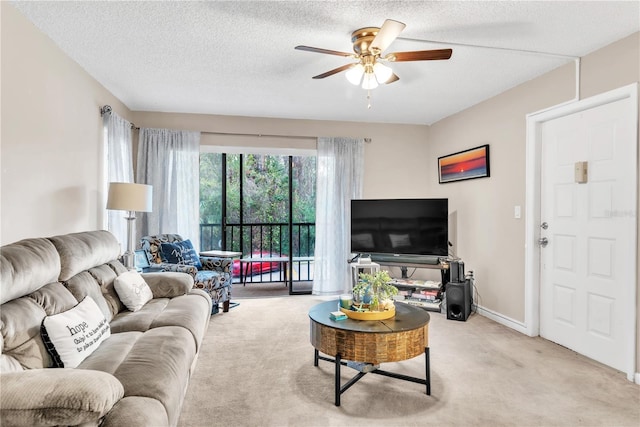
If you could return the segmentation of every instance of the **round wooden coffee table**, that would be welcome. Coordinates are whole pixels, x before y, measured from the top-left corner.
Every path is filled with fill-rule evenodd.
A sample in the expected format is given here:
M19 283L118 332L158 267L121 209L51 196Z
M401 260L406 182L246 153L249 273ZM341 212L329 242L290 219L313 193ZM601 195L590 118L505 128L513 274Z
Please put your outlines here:
M314 366L318 366L319 359L335 363L335 405L340 407L340 395L367 373L373 373L426 385L426 395L430 395L430 367L428 337L429 313L422 309L402 303L395 303L396 315L391 319L367 321L349 319L337 321L331 319L328 313L338 310L338 300L318 304L309 311L311 326L311 343L314 347ZM425 379L417 378L390 372L379 369L379 363L402 361L416 357L424 353L425 357ZM340 383L340 369L344 364L360 371L342 387ZM320 356L321 352L332 357Z

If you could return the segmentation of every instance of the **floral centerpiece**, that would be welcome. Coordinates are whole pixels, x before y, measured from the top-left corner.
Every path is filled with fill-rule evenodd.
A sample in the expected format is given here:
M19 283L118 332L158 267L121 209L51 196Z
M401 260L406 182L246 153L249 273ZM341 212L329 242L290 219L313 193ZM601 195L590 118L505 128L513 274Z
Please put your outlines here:
M380 271L374 274L362 273L359 274L359 280L353 291L353 301L352 309L359 311L381 312L394 309L394 305L393 296L397 295L398 289L390 283L392 280L387 271Z

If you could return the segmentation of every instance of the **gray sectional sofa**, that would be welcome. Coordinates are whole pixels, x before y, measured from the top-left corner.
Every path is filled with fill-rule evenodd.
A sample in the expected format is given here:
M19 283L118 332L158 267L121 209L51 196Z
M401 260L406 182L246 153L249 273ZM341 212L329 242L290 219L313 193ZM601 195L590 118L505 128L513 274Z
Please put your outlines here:
M176 425L190 378L209 323L212 304L210 296L200 289L194 289L192 276L182 273L149 273L141 275L154 295L139 311L128 311L113 287L117 277L128 271L118 260L120 248L114 236L106 231L92 231L45 238L26 239L0 248L0 389L0 425L52 425L149 426ZM63 316L73 312L88 296L95 302L96 315L104 317L102 327L110 330L110 336L99 343L75 368L57 367L42 320ZM84 322L67 327L72 334L84 332Z

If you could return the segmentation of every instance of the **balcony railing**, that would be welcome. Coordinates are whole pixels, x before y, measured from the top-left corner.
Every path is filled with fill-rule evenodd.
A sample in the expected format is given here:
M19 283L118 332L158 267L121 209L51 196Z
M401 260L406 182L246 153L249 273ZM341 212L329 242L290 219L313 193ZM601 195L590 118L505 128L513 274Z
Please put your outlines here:
M294 257L313 257L315 246L315 223L293 223L291 240L289 236L289 223L260 223L246 224L226 223L226 245L223 245L223 224L200 224L200 246L202 251L211 250L223 250L242 252L243 257L279 257L292 255ZM248 263L242 263L243 273L247 273L243 279L249 282L281 282L285 280L285 272L280 270L281 263L266 263L254 266ZM292 280L296 282L313 280L313 261L293 261ZM239 276L236 271L236 281ZM236 267L240 266L236 260Z

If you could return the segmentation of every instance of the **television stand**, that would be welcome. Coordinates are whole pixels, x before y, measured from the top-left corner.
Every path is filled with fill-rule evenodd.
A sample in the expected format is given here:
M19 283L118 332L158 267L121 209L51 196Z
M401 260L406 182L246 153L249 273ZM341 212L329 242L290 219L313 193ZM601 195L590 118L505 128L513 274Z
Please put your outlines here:
M439 265L442 257L438 256L413 256L389 254L372 254L371 259L373 262L377 262L381 264L392 263L431 265L435 266Z
M414 263L402 261L376 261L381 265L400 267L402 274L402 278L394 280L393 284L401 290L408 290L410 294L405 294L404 300L397 300L399 302L420 307L425 310L432 311L441 312L444 300L443 296L450 278L449 263L440 258L437 264ZM436 282L407 279L407 267L417 268L434 269L439 269L441 274L441 283ZM414 295L417 291L418 295Z
M419 263L413 263L409 261L389 261L384 260L376 259L376 263L380 265L389 266L400 267L402 272L402 278L406 278L406 269L410 267L413 268L436 269L440 270L441 274L441 280L444 287L449 281L449 263L440 259L437 264Z

